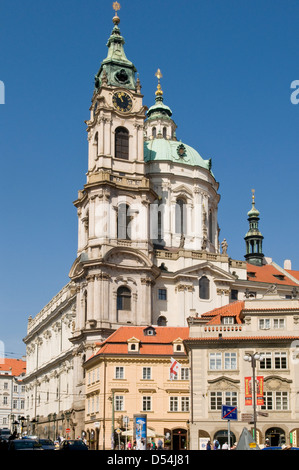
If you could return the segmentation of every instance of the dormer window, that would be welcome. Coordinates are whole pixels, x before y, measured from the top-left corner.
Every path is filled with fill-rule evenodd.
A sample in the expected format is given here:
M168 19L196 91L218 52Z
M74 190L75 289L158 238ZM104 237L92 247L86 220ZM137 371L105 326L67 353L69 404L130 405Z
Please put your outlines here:
M128 352L131 353L138 353L139 351L139 345L140 341L136 338L134 337L127 341L128 343Z
M184 348L182 340L179 337L173 344L173 352L176 353L184 353Z
M222 322L225 325L230 325L234 324L234 317L228 316L230 317L223 317Z
M281 274L274 274L273 276L279 280L284 281L285 280L285 276Z
M154 336L156 333L155 329L152 327L147 327L149 328L145 328L144 331L144 335L147 336Z

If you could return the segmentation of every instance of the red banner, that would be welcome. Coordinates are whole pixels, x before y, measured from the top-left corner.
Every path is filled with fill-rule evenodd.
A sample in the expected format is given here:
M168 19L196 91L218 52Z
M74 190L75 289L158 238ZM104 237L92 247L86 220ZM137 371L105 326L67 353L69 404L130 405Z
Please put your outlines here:
M263 395L264 391L264 377L262 376L257 376L257 391L256 395L257 399L257 405L263 405L264 403Z
M252 377L245 377L245 405L252 405Z
M259 405L263 405L264 403L263 395L264 387L264 377L262 376L257 376L256 379L256 404ZM252 396L253 398L252 381L252 377L245 377L245 405L252 405L253 403Z

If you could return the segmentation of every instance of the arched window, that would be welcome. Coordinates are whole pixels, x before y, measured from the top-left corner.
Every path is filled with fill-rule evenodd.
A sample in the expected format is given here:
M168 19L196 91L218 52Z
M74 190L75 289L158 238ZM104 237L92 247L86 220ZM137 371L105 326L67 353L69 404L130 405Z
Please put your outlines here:
M87 321L87 291L85 290L83 295L84 311L84 320L86 324Z
M186 234L186 204L184 200L180 198L176 200L175 215L175 232L182 235L182 234Z
M210 283L209 279L205 276L202 276L200 280L199 281L199 295L200 299L209 299L210 297Z
M124 286L122 286L118 288L117 293L117 310L131 310L131 293L130 289Z
M165 316L160 316L157 321L157 325L160 326L167 326L167 320Z
M122 203L118 206L117 221L117 238L120 239L125 239L130 240L131 238L130 218L129 213L129 207L126 203Z
M166 139L167 135L167 131L166 127L163 127L163 138Z
M115 131L115 157L128 160L129 158L129 133L127 129L123 127L117 127Z
M94 139L95 153L95 157L99 156L98 155L98 132L96 132Z
M155 138L156 138L156 127L153 127L152 130L152 137Z
M208 232L209 240L212 244L213 240L213 219L212 212L210 209L209 213L208 222Z

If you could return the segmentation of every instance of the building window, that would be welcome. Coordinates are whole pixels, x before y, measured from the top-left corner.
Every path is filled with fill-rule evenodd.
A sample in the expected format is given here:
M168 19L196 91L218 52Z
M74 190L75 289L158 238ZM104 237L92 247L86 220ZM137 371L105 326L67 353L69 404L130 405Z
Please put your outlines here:
M210 242L212 243L213 241L213 217L211 209L209 212L208 221L208 237Z
M267 352L265 353L261 353L263 359L261 360L259 365L260 369L287 369L287 353L285 352Z
M150 380L151 378L151 367L143 367L142 372L142 379L145 380Z
M130 289L124 286L122 286L118 288L117 293L117 310L131 310L131 293Z
M182 397L172 396L171 398L170 396L169 407L169 411L172 412L180 412L178 411L185 412L189 412L190 410L190 404L189 397Z
M151 396L143 396L142 399L142 411L147 411L147 412L152 410L152 401Z
M170 397L170 411L173 412L177 412L178 410L179 401L178 397Z
M189 397L181 397L181 411L184 412L189 412L190 410L189 401Z
M227 352L223 353L219 352L220 353L210 353L209 356L209 369L212 370L236 370L237 368L237 354L234 352Z
M238 290L232 289L231 292L231 300L238 300Z
M117 215L117 237L118 239L122 239L131 240L131 227L130 225L131 217L129 214L130 206L124 203L122 203L118 206Z
M120 366L116 366L118 367L115 367L115 379L124 379L124 367Z
M129 346L129 351L133 351L133 352L137 351L137 344L135 343L130 343Z
M187 368L181 367L181 380L189 380L189 368Z
M275 319L273 319L273 328L276 329L284 329L285 327L285 319L277 318Z
M231 392L213 391L215 392L210 392L210 410L214 411L215 410L220 410L222 409L222 405L237 406L237 392Z
M167 290L165 289L158 289L158 299L161 300L167 300Z
M281 318L276 318L272 319L268 318L263 318L265 319L259 319L259 329L268 329L272 328L277 329L284 329L285 327L285 319Z
M129 160L129 133L127 129L123 127L117 127L115 131L115 157L117 158Z
M222 354L220 353L210 353L209 358L209 369L212 370L221 370L222 368Z
M223 317L223 324L227 325L231 325L234 324L234 317Z
M115 398L115 411L124 411L124 396L116 395Z
M157 321L157 325L160 326L167 326L167 320L165 316L160 316Z
M263 399L264 397L264 403L261 407L261 409L266 410L288 410L289 408L289 396L288 392L283 392L279 391L275 392L271 391L265 391L264 394Z
M175 231L177 234L181 234L181 235L186 233L186 204L184 200L182 199L177 199L175 209Z
M209 279L205 276L202 276L200 280L199 281L199 295L200 299L202 299L206 300L210 298L210 283Z

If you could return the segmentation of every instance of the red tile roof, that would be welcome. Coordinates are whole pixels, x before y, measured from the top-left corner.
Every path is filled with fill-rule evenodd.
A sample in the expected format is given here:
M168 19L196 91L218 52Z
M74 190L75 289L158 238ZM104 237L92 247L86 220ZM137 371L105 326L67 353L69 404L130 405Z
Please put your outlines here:
M156 335L145 335L144 332L148 327L136 327L133 326L129 327L120 327L101 344L99 351L94 355L111 354L119 355L128 354L128 345L127 341L133 338L139 339L139 355L173 355L173 342L179 338L183 340L189 336L189 327L153 327L155 331Z
M4 372L9 372L10 375L15 376L19 376L23 373L26 373L26 361L24 361L20 359L0 358L0 375L6 373Z
M299 271L291 270L285 270L285 271L295 278L299 281Z
M238 342L247 342L268 341L292 341L299 340L299 335L295 336L241 336L230 336L232 337L223 336L220 338L217 336L194 337L190 337L185 341L192 342L216 342L220 343L233 341Z
M245 301L237 301L230 304L225 305L225 306L214 309L212 311L202 314L200 318L207 319L211 318L207 323L207 325L214 324L222 324L222 318L230 316L235 317L236 323L241 325L242 321L240 315L245 305Z
M247 279L251 281L268 283L273 284L285 285L298 286L298 284L286 275L281 271L271 264L267 264L262 266L257 266L247 263ZM291 275L299 280L299 272L295 271L289 271Z

